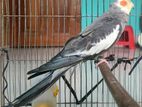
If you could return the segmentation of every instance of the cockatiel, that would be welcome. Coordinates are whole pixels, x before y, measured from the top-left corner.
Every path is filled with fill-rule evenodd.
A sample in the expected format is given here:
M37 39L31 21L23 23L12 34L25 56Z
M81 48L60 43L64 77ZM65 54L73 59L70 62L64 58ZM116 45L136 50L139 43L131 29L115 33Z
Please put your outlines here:
M109 49L119 38L123 32L124 28L128 21L128 19L130 12L134 5L133 4L130 0L116 0L110 7L108 11L101 16L97 18L94 22L83 31L76 36L67 41L67 42L61 52L59 53L48 62L43 65L40 66L40 67L30 71L27 73L30 75L29 79L38 76L42 74L48 73L48 76L39 83L19 97L15 99L12 103L13 106L17 107L21 105L25 105L30 102L46 90L50 88L61 76L65 74L65 72L73 66L77 64L82 61L92 60L103 52Z

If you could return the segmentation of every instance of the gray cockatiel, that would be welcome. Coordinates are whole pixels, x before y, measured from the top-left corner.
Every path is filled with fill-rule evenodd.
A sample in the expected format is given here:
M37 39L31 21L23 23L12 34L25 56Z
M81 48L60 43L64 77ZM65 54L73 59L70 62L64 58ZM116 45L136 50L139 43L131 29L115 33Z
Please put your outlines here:
M12 102L13 106L17 107L21 105L25 105L30 102L37 97L46 90L50 88L65 72L73 66L79 63L79 62L93 59L97 56L102 52L108 50L117 40L121 35L128 21L128 17L133 6L134 6L132 2L129 0L117 0L111 5L109 10L100 17L99 17L89 26L82 32L77 35L77 36L72 38L68 41L67 42L61 52L59 53L48 62L38 68L35 69L28 72L29 76L29 79L40 75L48 72L48 76L39 83L16 99Z

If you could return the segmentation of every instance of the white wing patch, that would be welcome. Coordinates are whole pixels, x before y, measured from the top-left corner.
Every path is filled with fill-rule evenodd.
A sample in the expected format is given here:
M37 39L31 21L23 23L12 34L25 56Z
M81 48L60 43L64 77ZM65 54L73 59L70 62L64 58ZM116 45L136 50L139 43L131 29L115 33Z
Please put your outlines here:
M120 25L117 25L116 28L113 29L113 32L106 36L106 38L102 40L99 40L101 41L95 44L94 45L89 51L85 51L87 50L81 52L81 54L86 55L92 55L97 54L104 50L108 49L116 40L120 31L119 32Z
M83 56L87 56L97 54L104 50L108 49L116 40L120 31L120 29L119 31L120 25L117 25L116 28L114 28L112 32L108 35L107 35L105 39L99 40L101 41L95 44L94 43L92 48L90 48L90 50L79 51L71 54L65 55L68 56L76 55Z

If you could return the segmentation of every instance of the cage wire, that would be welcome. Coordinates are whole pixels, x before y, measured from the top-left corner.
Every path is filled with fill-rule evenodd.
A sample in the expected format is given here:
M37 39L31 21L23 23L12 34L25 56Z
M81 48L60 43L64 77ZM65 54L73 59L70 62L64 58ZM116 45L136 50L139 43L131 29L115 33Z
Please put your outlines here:
M42 77L38 77L28 81L26 72L37 67L51 59L54 56L62 49L65 42L71 37L76 35L88 25L97 17L107 10L109 6L113 0L1 0L0 3L1 12L0 13L0 27L1 47L7 49L9 53L10 61L5 75L7 79L8 83L8 87L5 93L9 100L12 101L17 97L40 81ZM102 82L91 94L82 104L76 106L75 99L61 77L56 83L59 87L59 94L57 100L57 106L60 107L117 107L117 106L105 83L106 82ZM79 99L83 97L90 89L102 79L102 76L99 70L95 65L93 61L88 61L85 63L81 63L67 72L65 75L68 80L76 92ZM114 70L114 74L122 85L142 107L142 74L141 70L142 68L141 64L139 64L132 75L128 77L128 73L131 69L131 65L127 65L126 71L124 68L125 64L121 64ZM114 53L116 57L126 57L131 58L142 55L140 49L131 50L128 48L115 45L107 52L103 55L107 56ZM139 29L139 17L141 16L142 10L139 14L139 9L141 2L140 0L135 0L135 9L131 15L129 23L134 29L136 39L139 32L135 29ZM4 82L2 80L1 86L1 105L6 105L7 101L3 98L2 87L4 87ZM1 60L0 62L2 71L6 63L6 60L4 56L0 56ZM115 62L111 62L110 66L114 65ZM2 79L2 75L0 72L0 78ZM131 63L134 64L135 61ZM72 75L73 69L74 71Z

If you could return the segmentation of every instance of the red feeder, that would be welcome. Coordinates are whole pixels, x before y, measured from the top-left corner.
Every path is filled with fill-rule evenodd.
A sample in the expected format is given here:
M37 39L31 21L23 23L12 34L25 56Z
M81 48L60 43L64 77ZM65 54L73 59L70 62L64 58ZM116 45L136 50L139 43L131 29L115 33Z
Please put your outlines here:
M119 45L124 46L129 46L130 49L135 49L135 41L133 29L131 26L126 26L124 31L121 37L117 43L115 44Z

